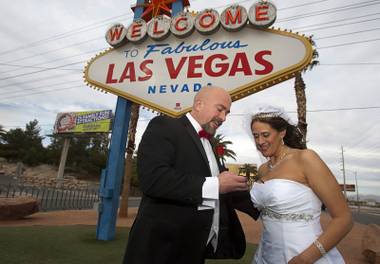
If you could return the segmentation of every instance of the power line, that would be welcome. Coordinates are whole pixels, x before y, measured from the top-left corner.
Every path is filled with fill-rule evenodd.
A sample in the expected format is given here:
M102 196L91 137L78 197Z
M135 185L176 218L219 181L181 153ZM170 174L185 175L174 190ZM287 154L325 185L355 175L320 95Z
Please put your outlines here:
M0 81L2 80L6 80L15 78L24 76L33 74L47 71L55 69L59 69L59 68L72 65L76 65L77 64L87 62L85 61L78 61L80 62L68 63L70 64L61 65L56 67L44 69L37 71L25 73L12 76L1 78L0 77Z
M373 31L380 30L380 28L372 28L374 29L370 29L357 31L346 33L331 35L323 37L315 38L312 39L314 40L318 40L332 38L343 36L351 35L360 33L369 32Z
M284 11L282 10L292 9L305 6L312 5L323 2L330 1L328 0L319 0L321 1L316 1L302 4L298 5L291 6L283 8L278 9L278 11Z
M44 69L49 70L54 69L58 69L56 68L48 67L32 66L24 65L12 64L4 63L0 63L0 65L8 66L13 67L23 68L27 68ZM59 70L77 71L79 70L80 71L84 71L81 69L71 69L63 68L59 68Z
M53 92L57 92L59 91L72 89L76 88L83 87L83 85L77 85L79 86L75 86L64 88L55 89L38 92L30 93L24 95L5 97L0 99L0 101L2 101L6 99L9 99L22 97L34 95L48 93Z
M368 154L375 152L378 152L375 154L379 154L380 155L379 151L380 145L380 143L373 145L373 135L372 138L371 137L364 138L360 141L356 142L358 143L353 146L354 147L349 147L349 150L353 151L355 149L361 149L365 148ZM369 142L370 138L371 140L372 139L372 142ZM378 143L378 139L374 139L377 141ZM367 145L370 144L369 146Z
M337 47L352 45L359 44L371 42L378 41L380 40L380 38L376 39L373 39L361 41L352 42L348 43L344 43L333 45L321 47L317 48L319 49L317 50L330 48Z
M377 144L367 149L366 154L376 154L380 155L380 144Z
M373 142L369 142L370 146L368 147L365 146L366 149L370 151L374 150L378 150L380 146L380 143L377 139L375 145ZM378 136L378 134L373 134L375 135L371 135L374 136ZM360 147L358 148L365 148L362 146ZM362 141L367 141L367 139L366 139ZM378 154L380 155L380 151ZM351 148L354 149L354 148L355 147ZM370 137L369 139L371 139ZM373 140L373 137L372 138Z
M373 1L368 1L365 3L361 3L357 4L357 3L344 6L337 7L316 11L315 11L301 15L292 16L282 19L278 20L277 23L281 23L299 19L304 18L316 16L333 13L350 10L379 4L379 0L371 0Z
M66 77L73 76L71 75L76 74L78 73L73 73L67 72L69 73L54 75L40 78L36 78L31 80L20 82L13 83L11 84L7 84L0 86L0 89L4 88L8 88L9 86L13 86L27 84L38 82L41 82L46 80L51 79L57 78L65 76Z
M95 38L87 40L80 42L79 42L55 49L40 53L25 57L20 58L13 60L5 61L4 63L16 62L22 60L30 59L31 58L36 57L50 53L61 50L66 49L72 47L79 46L86 43L97 40L103 39L103 37L99 37Z
M322 109L307 110L306 112L309 113L328 112L346 111L359 110L365 110L380 109L380 106L368 106L366 107L352 107L340 108ZM243 116L247 115L242 113L239 113L235 114L229 114L229 116ZM297 113L297 111L286 111L286 113Z
M0 51L0 56L2 56L11 52L16 51L23 49L27 49L28 48L37 46L51 41L70 36L74 34L82 33L84 31L79 31L81 30L85 28L90 27L97 24L103 23L106 21L113 20L113 19L129 15L133 12L129 12L121 15L116 16L105 19L95 23L89 24L89 25L74 29L63 33L57 34L47 38L38 40L19 47L8 50L1 52Z
M311 31L311 30L313 31L324 30L324 29L340 27L356 24L357 24L379 20L380 18L373 18L375 19L370 19L358 21L350 22L351 23L346 23L335 25L326 26L315 28L310 29L306 30L302 30L299 32Z
M299 27L292 29L295 31L305 28L313 27L327 24L330 25L333 23L335 23L339 22L352 20L365 17L365 18L369 18L367 17L380 14L380 12L376 13L370 14L360 16L347 18L331 21L309 25L307 25Z
M77 54L72 55L61 58L56 59L46 62L42 63L42 65L63 60L70 58L71 58L83 55L90 53L96 53L100 51L104 51L104 48L100 49L98 49L84 52ZM1 74L13 71L14 70L10 70L1 72L0 73ZM29 65L32 66L41 65L41 63L36 63L38 64ZM33 72L31 73L27 73L30 74L35 73ZM12 76L9 78L13 78ZM39 72L38 70L37 72ZM16 76L18 76L17 74ZM0 80L2 80L1 78Z
M376 123L372 124L370 128L363 130L365 131L364 134L361 134L360 138L356 140L357 141L353 143L348 146L348 148L353 148L360 144L360 142L361 144L366 137L367 139L367 136L371 133L373 129L377 127L380 123L378 122L374 122ZM362 129L361 131L363 131Z
M380 65L380 61L379 63L323 63L317 65L319 66L373 66Z
M6 95L18 93L27 91L36 90L43 88L56 86L64 84L74 83L75 82L79 82L78 80L75 80L71 81L66 81L58 83L45 85L43 86L36 87L30 88L25 88L18 90L14 91L13 89L11 93L10 92L6 92L0 93L0 97L2 95Z
M323 109L307 110L307 112L326 112L343 111L360 110L367 110L376 109L380 109L380 106L369 106L365 107L355 107L339 108L327 109ZM296 111L293 112L296 113Z

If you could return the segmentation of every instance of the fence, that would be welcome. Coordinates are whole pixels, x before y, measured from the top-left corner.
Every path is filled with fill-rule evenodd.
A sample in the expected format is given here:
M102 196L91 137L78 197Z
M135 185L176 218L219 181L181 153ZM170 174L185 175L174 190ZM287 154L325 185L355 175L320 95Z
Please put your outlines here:
M99 197L98 188L90 187L83 189L56 188L48 187L34 186L14 185L10 184L8 185L0 185L0 198L21 197L33 197L39 199L39 207L41 211L47 211L75 209L92 209L95 203L99 202Z

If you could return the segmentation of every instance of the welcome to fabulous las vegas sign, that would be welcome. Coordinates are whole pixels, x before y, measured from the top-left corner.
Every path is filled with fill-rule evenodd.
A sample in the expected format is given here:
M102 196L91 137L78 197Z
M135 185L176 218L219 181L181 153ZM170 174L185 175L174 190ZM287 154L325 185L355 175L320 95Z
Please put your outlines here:
M134 20L127 28L120 24L113 25L106 33L106 40L112 47L91 59L85 69L85 81L91 86L109 92L170 116L177 117L190 110L195 93L205 85L223 86L229 93L234 101L293 77L310 63L313 51L309 39L294 33L268 27L272 25L276 18L276 8L272 3L259 1L248 10L239 5L228 6L220 15L215 9L206 9L195 16L188 12L183 12L170 19L164 16L155 17L147 23L141 19Z

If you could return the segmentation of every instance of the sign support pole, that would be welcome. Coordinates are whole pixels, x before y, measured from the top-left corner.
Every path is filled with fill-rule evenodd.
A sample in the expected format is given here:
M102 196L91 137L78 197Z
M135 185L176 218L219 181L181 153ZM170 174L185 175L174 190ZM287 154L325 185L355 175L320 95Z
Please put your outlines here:
M98 240L112 240L115 236L115 230L119 200L121 181L122 176L124 172L125 149L127 138L130 114L131 101L125 99L121 97L118 97L116 107L111 139L110 147L108 155L107 168L102 170L101 178L101 182L99 190L100 202L98 210L98 219L96 236Z
M69 137L65 137L61 154L61 157L58 171L57 178L57 185L60 186L63 180L64 171L67 158L70 143L70 139Z
M172 15L173 17L183 10L184 7L183 0L176 0L176 1L172 3Z

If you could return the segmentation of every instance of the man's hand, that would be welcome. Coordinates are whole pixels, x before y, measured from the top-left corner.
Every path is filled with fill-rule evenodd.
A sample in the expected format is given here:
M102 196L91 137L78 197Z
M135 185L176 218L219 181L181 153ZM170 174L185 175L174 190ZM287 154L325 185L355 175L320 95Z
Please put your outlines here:
M247 181L247 178L242 176L237 176L237 175L227 171L220 173L218 177L219 181L219 192L223 194L224 193L226 193L234 191L246 191L249 189Z

